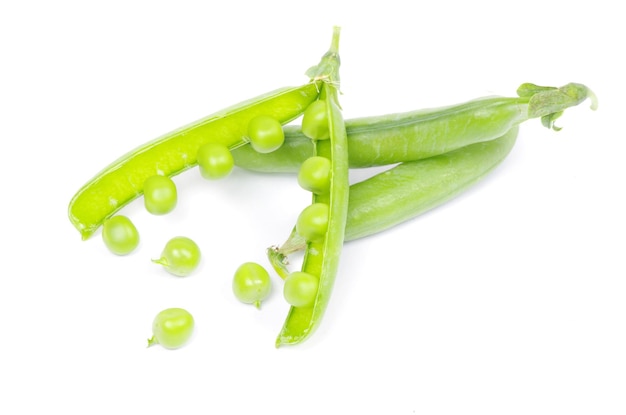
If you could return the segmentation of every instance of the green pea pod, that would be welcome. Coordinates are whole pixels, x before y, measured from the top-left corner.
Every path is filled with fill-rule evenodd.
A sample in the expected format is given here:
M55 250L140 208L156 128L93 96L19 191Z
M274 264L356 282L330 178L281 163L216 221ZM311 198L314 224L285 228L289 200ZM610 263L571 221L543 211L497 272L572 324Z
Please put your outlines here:
M469 188L483 178L502 162L510 152L516 141L519 127L515 126L498 139L474 144L430 158L403 163L350 186L349 201L345 232L345 241L350 241L380 232L407 221L450 200ZM293 230L290 237L280 248L276 247L269 248L267 253L271 264L283 279L289 274L287 255L305 249L306 241Z
M421 160L406 162L352 186L350 190L350 207L346 230L346 240L354 240L382 231L411 219L450 200L482 179L505 159L515 144L519 128L515 126L501 137L497 139L470 145L447 153Z
M540 118L545 126L558 130L554 122L567 108L575 106L589 98L592 102L592 109L597 108L597 99L590 89L580 84L571 83L559 88L538 86L531 84L524 84L517 90L519 97L487 97L452 106L401 113L345 120L348 137L350 167L355 168L386 165L422 159L449 152L468 145L498 138L515 126L533 118ZM265 172L296 172L303 161L314 154L313 142L303 135L300 126L286 125L285 129L285 144L278 151L258 157L250 149L242 148L232 152L237 166L250 170Z
M174 176L197 164L197 151L206 142L215 142L233 149L247 142L247 127L250 120L260 115L270 116L285 124L301 115L305 108L318 97L319 84L311 82L301 86L279 89L238 104L206 117L164 135L133 150L106 167L82 187L70 201L68 213L71 222L81 234L83 239L88 239L108 217L142 194L144 181L149 177L158 174L168 176Z
M338 44L339 40L339 28L335 26L331 46L318 65L307 72L314 80L319 78L323 81L321 95L326 105L326 115L328 120L329 140L316 140L316 155L328 158L331 162L331 180L329 193L313 195L313 203L327 204L329 208L327 229L322 241L308 241L302 268L303 272L318 277L318 288L312 306L291 306L283 327L276 340L276 346L299 344L310 336L319 324L328 304L338 267L340 255L343 247L349 196L347 135L338 100L339 66Z

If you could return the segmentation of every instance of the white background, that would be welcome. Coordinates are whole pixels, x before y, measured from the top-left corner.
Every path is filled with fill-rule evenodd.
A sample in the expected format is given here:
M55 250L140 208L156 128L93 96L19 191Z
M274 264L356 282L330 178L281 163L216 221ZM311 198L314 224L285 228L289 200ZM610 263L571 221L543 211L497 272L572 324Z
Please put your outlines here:
M626 314L624 118L623 15L614 1L432 2L250 1L62 1L4 1L0 7L0 178L1 182L0 353L0 413L301 414L335 413L436 414L626 414ZM454 201L395 229L346 245L331 303L321 327L309 341L297 347L274 349L274 340L287 312L275 274L273 294L260 311L237 302L230 290L231 273L244 260L265 263L264 248L283 240L309 198L289 175L259 175L237 170L225 182L204 182L195 169L177 177L180 204L173 214L158 218L145 213L140 199L123 210L139 227L143 241L135 254L119 258L106 251L99 233L84 243L67 218L67 205L74 192L102 167L143 142L234 103L283 86L305 83L303 72L327 50L333 25L341 25L342 101L346 118L452 104L487 95L513 95L521 82L560 86L573 81L588 85L600 97L599 111L589 111L588 102L565 113L559 133L543 128L537 119L524 123L512 154L490 177ZM187 308L196 318L196 331L189 345L176 351L145 347L155 313L172 305ZM171 235L188 235L200 243L204 256L199 272L185 279L171 277L151 262ZM353 174L354 181L369 173L361 171Z

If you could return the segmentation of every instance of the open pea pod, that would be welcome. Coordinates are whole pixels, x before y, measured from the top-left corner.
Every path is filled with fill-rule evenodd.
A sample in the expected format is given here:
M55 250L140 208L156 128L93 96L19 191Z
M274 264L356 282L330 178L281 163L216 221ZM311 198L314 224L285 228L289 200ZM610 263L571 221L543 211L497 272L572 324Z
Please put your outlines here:
M151 176L158 174L171 177L184 171L197 164L197 151L203 145L211 141L234 149L248 142L247 135L248 122L259 115L270 116L284 124L300 116L306 107L318 98L319 86L314 81L301 86L282 88L240 103L213 114L166 134L131 151L106 167L85 184L71 199L68 210L69 219L81 234L83 239L88 239L108 217L142 194L144 181Z
M347 136L344 122L338 100L339 66L338 44L339 40L339 28L335 27L331 46L318 65L310 69L308 73L313 79L322 79L321 98L325 105L325 118L327 122L329 139L315 140L315 155L330 159L331 167L331 179L328 193L313 194L313 204L320 204L328 206L328 220L325 233L320 240L308 240L302 267L302 272L317 278L317 290L312 304L304 306L291 306L283 327L276 340L276 347L297 344L308 338L318 326L327 307L337 272L343 244L347 215L349 191L349 170Z

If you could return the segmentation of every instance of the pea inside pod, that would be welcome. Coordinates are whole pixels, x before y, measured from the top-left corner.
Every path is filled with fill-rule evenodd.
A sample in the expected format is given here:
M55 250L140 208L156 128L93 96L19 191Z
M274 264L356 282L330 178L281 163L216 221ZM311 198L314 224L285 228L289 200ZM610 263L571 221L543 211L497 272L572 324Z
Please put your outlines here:
M170 212L175 208L178 198L177 189L173 180L169 177L161 175L155 175L148 178L144 183L144 205L149 212L155 215L162 215Z
M303 162L298 172L298 184L304 189L316 194L327 194L330 190L331 170L332 166L330 161L328 158L319 156L312 156Z
M338 51L340 29L335 26L330 49L322 58L319 64L311 68L307 73L312 79L322 80L320 99L324 100L329 133L329 140L315 140L315 155L329 159L331 166L329 193L312 194L313 206L327 206L327 224L325 228L315 225L315 240L308 241L301 269L297 281L302 282L289 287L284 293L287 301L292 303L286 320L276 340L276 346L297 344L308 338L319 325L328 304L336 276L343 244L347 216L349 187L348 174L349 169L347 139L345 125L338 101L339 73L339 56ZM306 279L302 276L313 276ZM324 235L318 239L319 233Z
M280 124L285 124L301 115L308 106L317 99L319 86L314 81L301 86L280 89L240 103L194 122L138 147L107 166L78 190L71 200L68 207L68 215L71 222L80 233L83 239L88 239L102 224L106 218L110 217L131 201L143 194L145 180L152 176L157 175L172 177L196 165L198 151L205 143L217 143L231 149L248 143L248 126L251 121L259 116L270 117Z
M224 178L230 174L234 166L234 160L231 152L227 146L216 143L206 143L198 149L197 159L201 175L205 178L211 180Z

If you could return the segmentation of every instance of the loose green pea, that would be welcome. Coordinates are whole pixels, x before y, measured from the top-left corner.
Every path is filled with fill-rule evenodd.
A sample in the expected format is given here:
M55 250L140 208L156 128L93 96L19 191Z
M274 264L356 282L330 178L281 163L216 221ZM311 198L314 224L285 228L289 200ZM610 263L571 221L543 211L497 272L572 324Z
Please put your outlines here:
M169 177L161 175L153 175L144 181L144 203L147 210L151 213L157 215L162 215L171 212L175 207L177 203L177 191L176 186L172 179Z
M298 184L304 189L316 194L326 194L330 191L331 175L331 162L328 158L319 156L313 156L304 161L298 173Z
M158 344L168 349L176 349L185 345L192 336L195 324L193 316L187 310L180 308L170 308L159 312L153 321L152 329L153 335L148 341L148 347Z
M284 142L284 134L281 123L274 118L264 115L253 118L249 123L248 128L248 138L249 136L251 146L259 153L269 153L274 151L281 147Z
M163 250L159 259L152 259L153 262L161 265L170 273L174 275L183 277L191 274L196 269L200 262L201 258L201 253L197 244L189 238L181 236L172 238L168 241Z
M106 220L103 225L102 235L104 243L110 251L118 255L126 255L132 252L139 244L139 235L135 226L128 217L121 215L117 215Z
M288 275L284 282L283 294L286 301L291 305L295 307L309 307L313 305L317 294L319 283L319 279L315 276L306 272L296 271Z
M324 203L313 203L305 208L300 214L296 223L296 230L299 235L309 242L320 242L324 240L328 228L329 218L329 206Z
M227 146L217 143L208 143L200 147L197 154L197 159L200 171L202 176L207 179L219 179L228 176L233 169L234 165L234 160L232 155Z
M239 267L235 272L232 284L232 288L235 296L242 302L248 304L253 304L258 308L260 308L261 301L265 300L271 292L271 282L269 274L265 268L258 264L253 262L246 262Z
M302 130L303 134L312 139L317 140L325 140L330 138L329 123L325 100L317 100L308 106L303 115L302 124Z

